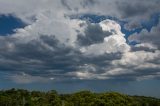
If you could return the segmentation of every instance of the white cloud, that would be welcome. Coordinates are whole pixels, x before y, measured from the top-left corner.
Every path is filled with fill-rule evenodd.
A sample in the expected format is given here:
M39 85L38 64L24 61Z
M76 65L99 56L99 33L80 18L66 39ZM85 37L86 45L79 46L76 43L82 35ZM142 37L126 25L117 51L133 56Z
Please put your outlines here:
M139 43L141 44L137 44L134 46L139 48L143 47L156 50L157 49L159 48L155 45L151 43Z
M130 46L126 43L126 38L125 40L124 35L121 31L121 28L119 24L114 21L110 20L107 19L107 20L102 21L100 24L101 27L103 31L107 31L113 34L109 36L104 38L104 41L102 43L94 44L91 45L87 47L83 47L80 49L82 53L86 54L87 55L93 54L96 55L102 55L106 53L111 53L122 52L126 52L130 50Z
M159 58L160 54L160 51L156 51L155 53L142 51L138 51L134 52L128 52L124 53L121 59L120 60L116 60L112 61L112 64L117 65L132 66L137 66L138 64L138 66L142 64L147 63L149 61Z

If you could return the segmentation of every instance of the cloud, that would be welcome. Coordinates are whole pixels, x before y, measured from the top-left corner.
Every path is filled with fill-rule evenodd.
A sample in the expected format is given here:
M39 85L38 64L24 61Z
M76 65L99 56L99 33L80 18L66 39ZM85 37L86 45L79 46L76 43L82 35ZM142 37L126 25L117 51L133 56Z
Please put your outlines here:
M45 77L54 78L54 80L62 80L72 78L68 73L74 72L80 69L83 70L87 69L83 67L83 65L88 64L95 64L97 74L97 70L104 70L100 68L104 64L109 64L106 59L111 60L114 58L116 59L120 57L116 54L116 53L112 55L108 54L105 56L95 56L91 57L86 56L79 50L82 46L75 42L70 42L70 40L74 39L70 36L69 36L72 33L67 33L68 29L69 30L74 31L74 36L79 36L78 35L78 32L81 32L86 36L90 36L91 33L83 33L83 31L85 31L81 26L80 28L79 23L82 24L81 23L85 24L85 22L76 20L71 20L70 24L72 24L71 27L66 30L66 33L53 32L49 29L44 31L42 30L41 32L41 29L50 28L51 24L47 24L53 20L49 20L45 23L41 22L39 22L41 18L37 22L24 28L25 29L18 29L16 30L16 34L10 36L0 37L1 44L0 49L1 49L0 56L1 54L0 66L1 70L8 72L12 71L12 72L16 73L23 72L30 76ZM75 30L76 26L77 26L77 30L79 30L76 35L76 31ZM77 22L78 25L73 25ZM103 34L105 31L102 30ZM67 36L65 38L62 36ZM60 24L61 26L61 22L60 20ZM98 63L95 61L99 61ZM42 25L39 27L37 26ZM110 32L110 31L112 30L107 31ZM47 20L42 20L45 21ZM58 28L58 23L57 26ZM64 27L59 27L62 28ZM71 28L73 27L74 29Z
M140 1L137 0L133 1L128 0L130 1L122 0L124 1L118 1L117 4L117 8L120 10L122 18L123 17L129 18L132 17L130 18L134 17L138 17L140 16L145 18L145 16L158 12L159 12L159 6L158 6L160 2L158 0L148 1L144 0Z
M140 37L133 37L137 35L133 35L131 40L138 40L143 43L136 45L130 45L126 43L125 35L121 31L121 26L116 22L112 20L105 20L99 23L90 23L90 22L78 19L72 19L68 16L80 14L90 13L114 16L124 20L131 19L144 18L140 12L145 12L146 15L156 12L158 0L156 5L154 0L152 4L156 7L152 12L146 12L151 10L144 10L141 6L142 11L138 10L132 5L130 10L126 10L128 6L124 7L121 5L130 5L128 1L124 0L117 3L117 0L110 1L110 0L103 1L85 0L80 1L78 0L72 1L74 0L41 0L37 1L29 0L25 1L19 0L15 0L14 2L5 0L0 0L0 14L12 14L29 24L24 28L15 29L15 34L7 36L0 36L0 70L14 75L8 77L15 82L20 83L30 83L44 80L45 81L53 81L75 80L111 79L131 79L135 80L143 76L146 78L152 78L147 76L158 77L159 67L159 54L158 29L152 29L151 33L152 37L149 36L147 31ZM137 5L139 1L135 0L133 5ZM135 11L133 14L129 14L129 11ZM150 6L150 2L147 2L146 6ZM140 5L146 1L144 1L139 4ZM124 18L120 15L126 16ZM148 40L152 38L152 41ZM119 6L117 10L117 5ZM18 73L23 73L22 75ZM146 35L146 37L142 36Z
M49 79L38 76L33 76L23 73L21 74L23 75L18 74L20 75L17 74L9 76L10 79L14 82L20 84L24 84L33 83L39 82L43 83L41 82L45 83L48 82Z
M121 59L119 60L112 61L113 64L118 65L127 66L128 67L132 66L136 66L139 65L137 66L144 64L142 63L147 63L147 61L153 60L158 58L160 54L160 52L159 51L151 52L139 51L135 51L137 52L130 52L124 53Z
M153 45L159 49L160 49L160 44L159 39L160 29L159 31L160 27L160 24L158 24L158 25L152 28L150 32L148 32L148 31L144 29L143 31L142 29L142 32L138 34L134 34L129 37L130 42L131 41L135 41L143 43L149 43Z
M126 42L125 37L124 39L124 35L121 31L121 29L120 25L113 21L109 20L105 20L99 23L99 24L103 32L110 32L109 37L107 34L104 38L103 36L103 42L95 44L89 45L91 46L83 47L80 49L82 53L86 54L87 55L93 54L96 55L102 55L106 53L111 53L122 52L129 51L130 49L129 45ZM89 34L85 36L91 35L92 36L93 36L92 32ZM94 35L97 36L98 38L98 35Z
M159 63L160 65L159 61L160 53L159 49L156 44L158 32L159 30L155 30L155 28L152 29L151 34L147 33L152 39L156 39L155 41L150 39L150 41L149 42L149 37L143 38L143 34L142 36L141 33L135 37L133 34L131 37L132 38L141 37L142 41L140 40L141 44L132 45L128 47L125 40L120 40L123 39L123 34L121 33L120 26L119 27L117 23L112 24L111 25L112 21L105 20L105 21L101 23L106 23L101 25L103 30L108 31L110 31L120 35L120 38L117 36L114 38L115 35L111 35L107 37L103 38L106 40L110 38L110 37L115 39L117 39L117 44L120 45L121 43L126 44L127 49L122 48L119 46L112 46L110 45L114 44L113 42L105 43L102 45L104 43L94 44L92 45L87 48L83 48L80 50L84 53L85 53L90 56L90 55L105 54L106 51L109 50L113 51L116 53L121 51L115 51L114 50L115 47L115 50L121 50L126 52L122 52L122 56L120 58L116 59L112 59L110 64L102 66L104 67L96 70L104 70L99 73L94 71L84 70L86 71L80 70L76 72L72 72L71 74L76 76L80 78L81 79L116 79L123 78L121 79L139 80L153 78L157 78L159 75L159 68L160 70ZM152 36L153 31L155 33L156 33L156 38L154 38L155 36ZM143 41L143 40L148 39L148 41L144 42ZM112 49L107 48L109 45ZM110 22L109 24L105 24L108 22ZM133 39L135 40L139 39L138 38L137 39ZM160 27L156 28L158 29ZM103 48L105 48L106 46L106 49ZM112 52L107 52L110 53ZM140 77L142 76L143 78Z
M121 14L121 18L123 19L127 19L129 21L126 25L125 23L125 28L129 30L132 30L138 28L142 28L142 22L148 21L154 16L152 15L159 14L160 9L159 4L160 6L160 1L156 0L151 1L145 0L140 0L142 1L136 0L133 1L129 0L123 0L121 1L117 1L117 6L116 6L119 11L119 14Z
M54 14L54 18L61 15L62 17L65 13L65 15L74 14L89 14L87 13L94 14L99 14L108 16L112 16L123 19L131 19L131 21L136 21L138 17L138 20L143 19L147 17L149 18L151 14L153 14L159 12L160 8L159 7L160 2L157 0L147 1L149 0L140 0L142 1L137 0L131 1L133 0L120 0L122 1L116 0L98 0L100 1L92 0L80 0L82 1L77 0L71 1L73 0L40 0L37 2L38 1L28 0L27 1L21 0L15 0L14 2L6 0L0 0L1 4L0 5L0 13L3 14L13 14L27 22L32 22L34 17L35 18L40 13L44 12L45 11L52 11L52 14ZM36 8L35 6L36 4Z
M86 30L90 30L91 24L87 24L86 22L78 20L71 20L70 25L73 26L69 28L65 31L70 30L75 32L73 33L59 33L55 31L55 33L49 30L45 32L41 31L37 26L41 23L38 22L32 25L27 26L23 29L17 29L17 33L11 36L1 36L0 39L1 44L0 49L1 49L0 54L1 57L0 62L0 69L6 72L10 72L15 73L8 79L11 79L18 83L30 83L37 82L39 79L47 81L54 81L75 80L80 79L78 80L107 79L116 79L123 78L127 75L126 79L138 79L140 76L157 75L159 67L158 59L159 55L159 50L155 49L154 52L150 51L144 51L141 49L138 51L132 51L132 47L127 44L121 29L120 25L114 21L110 20L106 20L96 25L95 29L101 29L101 33L104 34L103 41L97 42L93 40L90 45L83 45L79 44L79 38L78 40L79 32L83 34L80 36L88 37L87 39L92 39L92 31L85 33ZM40 27L49 28L50 24L44 24ZM25 73L25 76L18 77L20 72ZM67 36L63 38L66 34L68 35L72 34L75 36L74 41L72 36ZM138 48L144 45L134 45ZM97 34L96 38L101 37L102 39L101 35ZM144 71L150 69L154 72L148 71ZM83 28L80 24L84 24ZM77 22L78 26L74 24ZM144 47L150 47L149 45ZM72 39L74 42L71 42ZM108 32L110 33L108 36Z
M78 34L77 39L77 40L79 44L79 45L84 46L88 46L94 44L101 43L103 42L105 37L112 35L112 32L110 31L103 31L102 26L101 28L100 24L88 23L87 24L84 29L84 34Z

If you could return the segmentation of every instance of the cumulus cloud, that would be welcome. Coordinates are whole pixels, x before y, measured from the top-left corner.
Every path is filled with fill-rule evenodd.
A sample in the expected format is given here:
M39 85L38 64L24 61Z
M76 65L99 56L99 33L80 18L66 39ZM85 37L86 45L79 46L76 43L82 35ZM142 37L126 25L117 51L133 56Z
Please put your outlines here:
M119 46L112 46L112 49L107 48L109 44L109 46L110 46L115 43L111 42L107 44L106 42L103 46L102 44L104 43L96 44L92 45L87 48L82 48L81 50L84 54L85 52L89 54L87 55L104 54L105 52L107 53L104 48L106 47L106 50L111 50L112 52L113 54L114 49L118 51L114 51L116 52L124 51L126 52L122 52L122 57L117 59L113 59L109 65L104 65L103 68L99 69L100 70L104 70L99 73L86 70L87 71L80 71L72 73L73 74L81 79L110 79L119 78L135 80L154 78L157 78L158 76L159 71L160 67L159 66L159 62L160 52L156 41L157 41L157 37L159 33L158 30L152 29L151 33L147 33L150 37L147 37L143 36L143 32L138 35L132 35L131 38L136 38L133 40L140 40L138 41L142 43L141 44L131 45L132 46L127 45L126 40L123 39L124 37L122 33L121 34L120 25L119 27L117 23L111 24L114 22L112 21L111 20L109 24L103 24L101 23L106 23L109 21L107 20L104 21L99 24L101 25L103 30L107 31L111 31L113 33L109 36L104 38L104 40L108 40L110 37L115 39L117 39L117 44L125 44L127 49L122 48ZM120 38L117 36L114 38L114 33L120 35ZM144 42L145 39L147 39L149 40L145 42ZM158 29L160 27L159 26L155 28ZM152 39L156 39L155 40L151 40L151 37ZM137 39L140 37L142 39ZM154 33L153 37L152 34L152 33ZM121 40L122 37L123 40ZM117 50L121 49L120 50L120 51ZM110 53L112 53L111 52L107 52ZM150 38L150 40L148 39L149 38ZM156 32L156 36L155 34Z
M121 29L120 25L113 21L109 20L105 20L99 23L101 28L102 28L102 31L106 32L110 32L110 36L106 35L106 37L103 37L103 41L102 43L94 44L91 45L86 47L83 47L80 49L82 53L89 55L92 54L99 55L103 55L105 53L111 53L122 52L129 51L130 49L129 45L126 42L126 38L125 40L124 35L121 31Z
M78 43L78 37L76 37L75 42L70 43L69 41L73 37L66 37L68 41L63 40L58 37L59 36L58 32L56 35L43 35L39 34L35 35L32 31L34 31L34 27L28 26L21 31L17 31L17 33L11 36L0 37L2 45L0 47L1 51L0 53L1 57L0 64L1 70L8 72L12 71L12 72L16 73L23 72L26 74L20 78L18 73L18 75L14 75L9 78L18 83L22 83L22 82L26 83L37 82L39 79L47 81L54 80L54 81L76 79L89 79L87 80L96 79L111 79L122 78L128 74L127 78L131 78L135 79L142 74L145 75L156 74L157 70L159 67L159 63L153 63L159 58L159 52L157 49L155 52L141 51L143 50L137 51L131 51L131 47L127 44L123 34L120 29L120 25L115 22L110 20L106 20L98 24L100 28L103 33L110 32L110 34L103 37L103 41L98 43L98 42L89 45L82 45ZM76 31L74 31L78 33L73 36L79 36L80 32L84 34L83 37L91 36L92 32L85 34L87 24L89 26L86 22L82 22L86 27L81 27L81 31ZM146 69L150 68L156 71L144 73ZM53 32L48 34L55 34ZM25 30L29 28L31 30ZM97 33L97 37L100 37ZM35 32L38 33L39 31ZM132 68L132 70L129 69ZM139 74L136 73L139 72Z
M29 0L26 1L22 0L9 1L5 0L0 0L0 14L12 14L28 24L25 28L15 29L15 34L7 36L0 36L0 69L1 71L13 74L8 78L15 82L20 83L28 83L53 80L55 81L59 80L82 79L88 80L95 79L117 79L121 78L128 79L138 79L143 75L144 79L158 77L159 67L160 62L159 55L160 55L159 48L159 42L158 37L159 31L157 28L153 28L151 32L140 32L141 36L133 35L128 40L138 40L142 44L132 45L128 45L124 35L121 31L121 26L117 22L108 19L98 23L92 23L79 19L71 19L70 16L72 15L94 13L92 14L110 15L121 19L132 20L142 18L155 12L159 9L158 1L147 2L144 0L141 2L133 1L133 4L128 1L119 2L118 0L81 0L83 1L75 0L41 0L37 1ZM134 5L141 5L146 2L146 4L138 10ZM146 6L154 8L153 10L145 10ZM130 6L131 4L131 9L127 10ZM131 15L130 12L134 12ZM142 13L144 13L142 17Z

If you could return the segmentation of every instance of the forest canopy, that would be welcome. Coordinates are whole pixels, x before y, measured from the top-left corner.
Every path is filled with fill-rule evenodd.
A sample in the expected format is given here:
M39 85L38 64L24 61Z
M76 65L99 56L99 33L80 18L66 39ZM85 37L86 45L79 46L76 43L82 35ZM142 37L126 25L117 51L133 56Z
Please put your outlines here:
M13 89L15 88L8 90L1 90L0 93L0 106L160 106L160 99L155 98L151 97L137 96L131 96L115 92L96 93L94 93L90 91L80 91L75 93L69 94L58 94L58 92L54 90L53 90L46 92L35 91L31 91L20 89Z

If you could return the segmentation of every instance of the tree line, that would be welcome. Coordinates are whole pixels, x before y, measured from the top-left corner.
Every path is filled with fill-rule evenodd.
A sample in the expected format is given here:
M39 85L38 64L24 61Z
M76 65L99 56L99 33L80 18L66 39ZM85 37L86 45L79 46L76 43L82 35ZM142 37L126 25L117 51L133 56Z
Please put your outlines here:
M69 94L58 94L57 91L53 90L46 92L35 91L31 91L20 89L13 89L15 88L8 90L1 90L0 93L0 106L160 106L160 99L155 98L151 97L137 96L131 96L114 92L96 93L94 93L90 91L80 91L75 93Z

